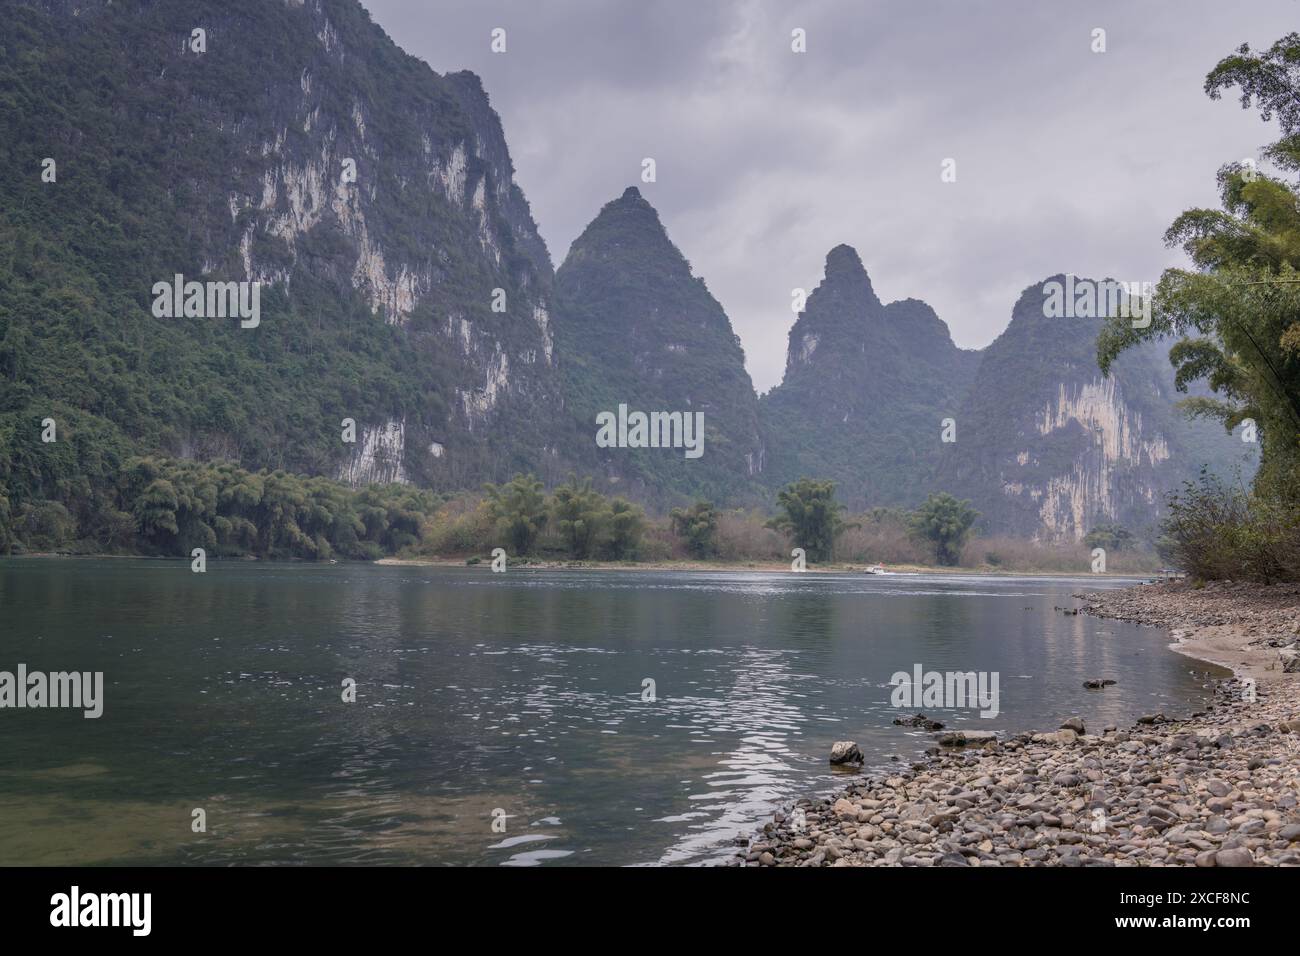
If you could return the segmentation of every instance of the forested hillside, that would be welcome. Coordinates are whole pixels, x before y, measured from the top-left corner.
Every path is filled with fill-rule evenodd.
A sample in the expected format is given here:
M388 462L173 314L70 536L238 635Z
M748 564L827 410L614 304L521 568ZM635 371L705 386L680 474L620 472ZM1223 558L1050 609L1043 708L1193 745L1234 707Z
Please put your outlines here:
M323 480L302 494L345 497L374 484L445 494L531 472L553 489L574 472L607 496L625 496L660 513L703 497L721 506L770 507L778 489L804 476L832 480L849 507L915 506L934 490L970 497L987 532L1076 540L1097 523L1154 518L1164 493L1208 463L1222 472L1244 449L1219 428L1186 426L1173 408L1172 372L1155 350L1120 361L1111 380L1098 375L1094 354L1099 322L1049 322L1027 291L1003 336L982 352L956 348L942 319L919 298L882 304L855 249L838 245L791 331L784 382L758 399L729 317L636 187L602 206L556 272L513 171L505 133L476 75L439 73L397 48L356 1L0 0L0 300L0 546L175 550L196 537L235 551L367 554L351 537L353 505L339 503L279 533L259 525L256 546L218 521L278 521L254 502L222 503L222 473ZM597 417L619 411L701 416L702 452L598 442ZM212 288L256 289L257 316L212 313ZM203 467L153 489L138 482L142 460L169 472L188 461ZM174 494L176 528L141 517ZM356 541L395 547L371 528Z

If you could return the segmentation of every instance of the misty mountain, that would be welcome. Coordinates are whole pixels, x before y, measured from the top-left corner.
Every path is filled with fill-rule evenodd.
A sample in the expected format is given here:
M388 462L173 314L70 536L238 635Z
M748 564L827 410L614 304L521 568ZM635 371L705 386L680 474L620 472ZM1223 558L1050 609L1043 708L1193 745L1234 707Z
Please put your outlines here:
M477 77L467 73L440 75L396 47L355 0L122 3L41 1L5 5L6 37L0 52L0 152L10 175L0 185L7 275L2 283L0 429L13 440L3 480L12 493L54 497L69 471L108 480L132 451L238 460L248 467L278 467L362 482L404 480L438 488L465 487L555 459L550 409L561 403L550 322L552 266L513 171L501 126ZM155 283L179 275L187 282L261 282L261 319L255 329L221 318L158 318L149 311ZM59 420L63 438L57 448L30 439L47 415ZM344 418L355 422L355 442L344 441ZM54 161L55 181L41 178L46 158Z
M1096 363L1096 340L1103 320L1089 317L1048 317L1044 289L1052 282L1064 284L1066 276L1058 275L1026 288L1019 297L1006 330L981 353L979 365L958 417L958 441L945 446L934 484L976 502L987 527L1008 533L1074 541L1099 523L1119 523L1133 529L1152 528L1166 495L1206 466L1225 476L1238 464L1249 477L1257 463L1257 447L1245 445L1213 422L1188 420L1178 409L1173 371L1164 348L1154 344L1123 354L1105 378Z
M720 305L669 238L656 212L633 186L606 205L573 244L556 277L555 337L563 368L567 410L591 443L596 433L596 415L626 406L629 412L701 413L704 430L703 454L694 460L675 450L660 448L595 448L595 465L610 483L627 482L639 496L662 497L662 493L702 496L722 500L757 494L766 462L755 392L745 366L741 345Z
M882 304L856 251L837 245L791 331L784 380L760 400L728 317L635 187L602 207L556 271L517 182L503 129L477 76L439 73L399 49L354 0L109 3L105 0L4 0L6 34L0 53L0 305L0 501L59 500L89 529L128 457L155 454L330 476L350 483L405 482L442 491L474 487L530 470L552 485L571 471L597 476L600 486L662 507L703 496L725 505L768 504L778 487L803 475L834 479L850 507L913 506L934 489L972 498L988 530L1074 539L1101 520L1148 525L1164 493L1208 461L1224 467L1242 448L1213 425L1188 425L1173 409L1172 370L1155 349L1124 356L1111 380L1100 377L1093 352L1098 321L1045 319L1035 286L1021 295L1006 331L984 351L957 349L944 322L918 298ZM601 447L596 417L619 412L702 414L704 453L692 459L680 448ZM259 284L256 323L188 306L159 315L158 283ZM57 421L59 441L41 442L44 420Z
M854 507L911 505L918 502L918 493L932 483L942 419L955 415L979 363L977 353L956 348L945 325L926 304L913 298L882 305L856 251L842 244L828 253L823 281L807 298L806 307L791 329L784 379L760 403L769 441L769 476L777 485L807 475L836 479L841 498Z

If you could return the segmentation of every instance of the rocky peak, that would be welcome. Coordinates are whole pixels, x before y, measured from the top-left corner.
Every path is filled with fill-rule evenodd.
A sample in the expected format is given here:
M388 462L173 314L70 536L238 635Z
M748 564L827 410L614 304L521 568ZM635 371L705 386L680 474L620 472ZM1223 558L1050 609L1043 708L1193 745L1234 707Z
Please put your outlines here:
M823 285L832 286L844 286L858 289L875 301L878 306L879 301L876 297L868 274L857 251L847 244L840 244L830 250L825 260Z
M34 0L21 7L30 30L14 38L15 83L53 76L51 92L78 83L80 74L114 77L101 102L84 97L60 112L47 103L32 107L50 129L21 135L77 145L81 204L51 213L43 231L71 270L130 279L100 285L97 301L143 325L155 347L192 362L163 362L155 382L161 406L180 409L194 393L223 409L250 409L250 394L269 410L246 418L210 414L201 405L168 419L166 432L118 406L103 414L143 452L169 454L215 447L250 469L268 465L361 480L409 480L441 489L510 476L507 469L549 460L548 409L560 402L549 319L552 266L513 170L502 127L477 75L441 74L398 48L355 0L314 0L310 3L136 4ZM214 341L201 323L161 325L138 306L156 278L177 273L189 279L259 281L264 315L257 332ZM128 253L108 242L91 248L75 238L88 217L136 223L138 247ZM94 319L107 349L126 349L118 320ZM355 442L337 439L338 422L355 420ZM300 353L311 355L311 372L286 372ZM191 49L190 32L201 21L205 50ZM217 371L225 363L248 371L239 376ZM0 210L24 205L0 196ZM6 128L0 142L23 141Z
M646 488L652 494L705 495L719 498L752 487L764 467L764 451L757 420L757 400L744 365L744 354L725 312L671 240L654 207L632 186L604 206L574 243L556 275L557 350L564 358L563 369L576 433L593 435L595 414L626 404L632 411L702 411L707 438L704 456L693 462L663 450L605 449L596 460L610 478Z
M575 264L587 256L602 257L609 261L621 261L630 264L638 258L653 263L657 268L690 273L690 265L671 241L653 205L644 198L635 186L629 186L620 197L605 204L572 245L565 260L565 265Z
M882 305L875 292L868 274L857 252L850 246L842 244L832 249L826 257L823 280L809 296L805 313L811 320L834 319L839 324L848 323L857 324L880 313Z
M1078 542L1095 524L1116 522L1135 529L1150 525L1167 492L1206 463L1214 467L1231 447L1212 423L1186 420L1174 407L1171 366L1160 348L1131 350L1117 361L1109 378L1103 377L1095 362L1096 338L1103 320L1095 315L1050 315L1045 308L1049 282L1066 283L1066 276L1058 273L1029 286L1018 296L1008 327L981 354L978 370L958 414L958 439L946 455L936 480L941 488L976 501L986 527L1053 541ZM1073 284L1092 283L1091 279L1075 276Z

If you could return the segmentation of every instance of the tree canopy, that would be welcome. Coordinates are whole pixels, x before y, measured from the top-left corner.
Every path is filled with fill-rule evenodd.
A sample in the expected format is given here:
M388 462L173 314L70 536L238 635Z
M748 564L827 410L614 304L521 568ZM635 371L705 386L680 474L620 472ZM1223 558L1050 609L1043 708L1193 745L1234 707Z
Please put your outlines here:
M1098 362L1107 373L1120 352L1144 340L1174 339L1169 358L1177 369L1176 386L1185 393L1193 381L1205 381L1216 397L1191 396L1181 403L1189 414L1219 419L1230 429L1250 419L1258 430L1263 452L1255 490L1292 500L1300 499L1300 209L1296 184L1259 171L1253 161L1227 164L1218 171L1221 209L1190 209L1180 215L1165 233L1166 244L1184 248L1196 269L1166 269L1155 291L1150 326L1136 329L1129 317L1111 317L1098 342ZM1220 62L1206 77L1205 90L1215 100L1230 87L1238 87L1243 108L1255 107L1263 121L1277 119L1283 136L1263 149L1263 156L1282 172L1300 172L1300 34L1290 33L1261 54L1244 45Z
M941 565L952 566L959 564L962 550L971 533L975 521L980 514L970 506L970 501L959 500L949 493L934 493L911 515L909 523L913 534L934 548L937 560Z
M671 511L670 518L674 532L685 540L688 552L697 559L704 559L713 556L717 549L716 539L718 523L718 513L712 502L698 501L688 508L676 508Z
M852 526L841 518L844 506L835 500L836 482L805 477L788 485L779 492L777 502L781 512L767 523L767 527L789 534L794 545L803 548L809 561L829 561L833 556L835 540L842 531Z
M515 556L528 554L532 549L538 535L545 526L548 517L543 483L532 475L516 474L510 482L500 487L490 484L485 486L488 508L495 522L497 531Z

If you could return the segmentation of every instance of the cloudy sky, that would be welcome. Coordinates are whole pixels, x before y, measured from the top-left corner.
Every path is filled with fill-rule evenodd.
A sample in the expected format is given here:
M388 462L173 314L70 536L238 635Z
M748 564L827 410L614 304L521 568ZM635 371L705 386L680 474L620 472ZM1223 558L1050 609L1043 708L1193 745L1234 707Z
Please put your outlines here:
M443 72L469 68L479 74L504 125L516 170L556 264L599 207L634 183L659 211L670 235L728 312L760 392L778 383L784 367L792 288L817 286L827 250L844 241L857 248L883 301L915 297L931 303L962 347L983 347L1002 331L1020 289L1058 271L1148 282L1184 257L1161 243L1164 229L1183 208L1216 204L1214 175L1220 164L1255 155L1274 131L1230 97L1212 102L1201 89L1208 69L1244 41L1261 48L1300 25L1296 0L1233 4L1187 0L1071 4L1033 0L807 0L666 0L361 0L401 47ZM656 159L657 182L640 182L642 158ZM490 52L490 33L505 28L507 52ZM807 53L791 52L791 30L806 31ZM956 183L941 182L941 163L956 159ZM1106 53L1092 52L1093 29L1105 29Z

